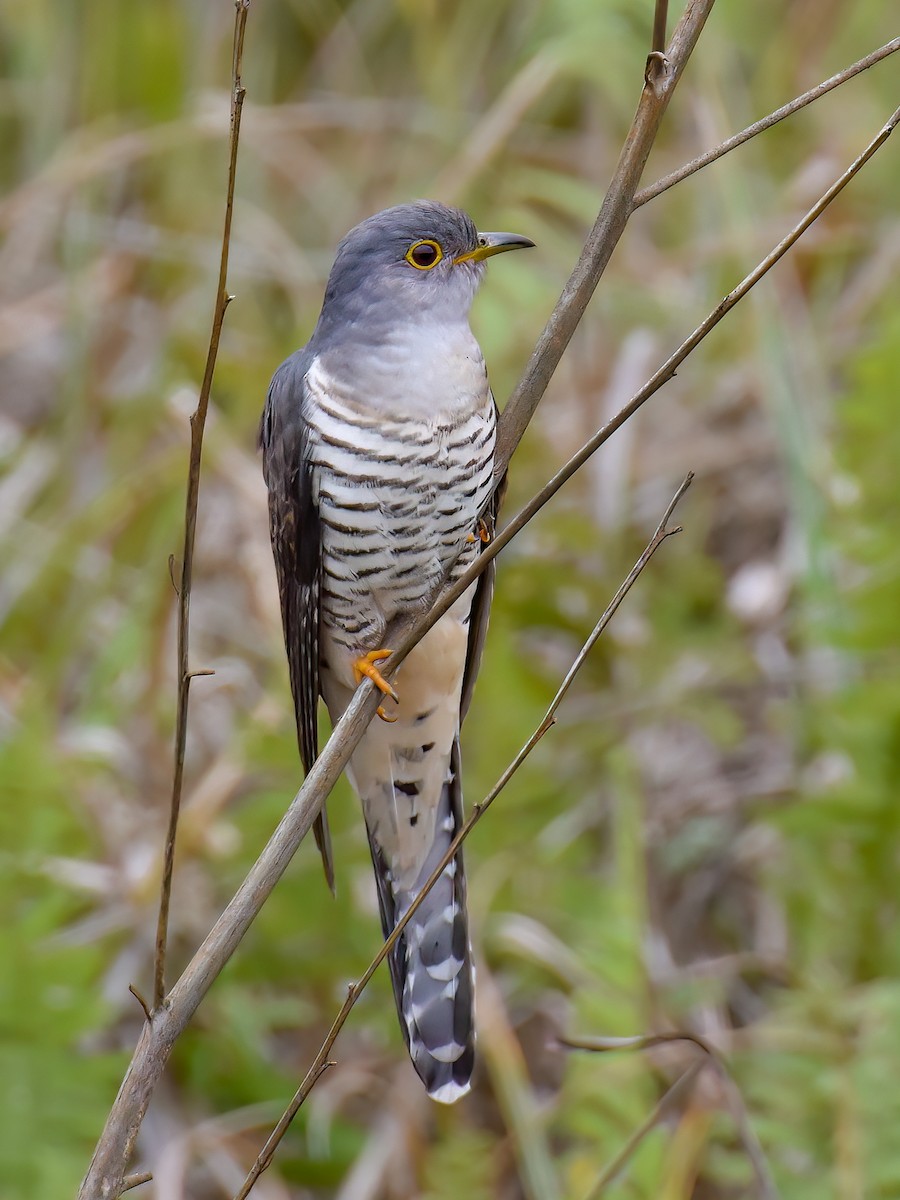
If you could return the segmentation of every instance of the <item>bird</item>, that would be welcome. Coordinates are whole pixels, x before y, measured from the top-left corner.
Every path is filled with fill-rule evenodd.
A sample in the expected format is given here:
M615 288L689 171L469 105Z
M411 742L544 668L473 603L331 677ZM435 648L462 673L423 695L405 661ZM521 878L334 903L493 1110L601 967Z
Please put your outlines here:
M480 662L493 588L492 562L405 658L392 681L385 680L386 630L396 617L424 611L435 588L459 578L491 538L500 494L494 460L498 415L481 350L468 323L470 307L491 256L535 245L520 234L479 232L471 217L460 209L425 200L386 209L356 224L338 245L319 317L308 343L286 359L272 377L259 430L272 540L300 754L306 772L317 756L317 704L321 695L335 724L363 678L373 681L383 700L352 755L346 772L363 808L385 938L403 917L451 843L463 820L459 736ZM401 1028L414 1067L433 1100L451 1104L470 1090L474 1059L474 974L466 911L466 885L460 849L410 920L389 955L390 975ZM324 808L314 829L329 886L334 890L333 856Z

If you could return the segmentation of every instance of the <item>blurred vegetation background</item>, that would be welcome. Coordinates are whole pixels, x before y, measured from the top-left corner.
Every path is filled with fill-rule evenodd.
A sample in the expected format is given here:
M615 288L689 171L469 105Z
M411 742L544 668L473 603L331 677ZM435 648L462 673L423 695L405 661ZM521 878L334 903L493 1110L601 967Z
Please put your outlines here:
M556 1050L557 1032L614 1035L689 1028L724 1052L784 1198L900 1197L900 702L898 501L900 337L900 163L890 143L792 253L504 555L485 667L464 738L467 799L478 801L538 720L561 675L690 467L698 476L678 515L687 528L655 558L593 656L555 727L467 845L478 972L481 1065L474 1095L448 1112L426 1104L404 1054L385 972L376 977L338 1042L337 1056L254 1195L264 1198L580 1200L694 1052L688 1047L595 1057ZM0 1L0 638L0 1196L36 1200L73 1195L141 1027L129 981L149 992L160 858L169 797L175 688L174 597L166 559L180 551L189 426L206 352L222 221L233 8L229 2ZM193 611L193 663L217 672L193 687L186 802L179 843L170 976L185 963L256 855L300 781L255 436L269 375L312 329L335 242L364 214L421 195L464 204L482 226L526 232L540 248L494 266L473 315L502 404L591 224L638 98L652 15L652 0L256 1L250 14L228 312L206 440ZM510 512L610 414L858 153L898 103L893 58L638 212L513 467ZM370 864L358 806L343 783L330 804L340 880L331 900L312 843L305 845L178 1048L142 1130L137 1161L157 1176L139 1195L206 1200L231 1195L300 1077L346 990L380 944ZM878 0L722 1L709 22L650 159L648 182L896 35L896 11ZM687 1101L645 1140L607 1196L717 1200L753 1195L750 1168L721 1088L707 1071Z

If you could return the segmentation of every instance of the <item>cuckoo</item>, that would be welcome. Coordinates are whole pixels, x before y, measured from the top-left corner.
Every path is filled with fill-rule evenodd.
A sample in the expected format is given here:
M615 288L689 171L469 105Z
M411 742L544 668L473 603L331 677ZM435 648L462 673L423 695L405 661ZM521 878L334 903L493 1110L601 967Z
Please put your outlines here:
M339 719L361 679L368 677L383 695L381 706L350 759L347 773L363 807L385 937L401 919L450 844L462 821L459 734L481 657L493 583L489 567L404 660L392 683L385 680L386 629L398 615L419 611L442 580L454 581L470 565L491 535L496 507L494 455L497 412L480 348L469 326L469 309L490 256L534 244L511 233L480 233L466 212L425 200L379 212L351 230L337 248L318 322L308 343L281 364L270 383L260 434L285 640L301 758L307 771L317 755L317 702L322 696L333 723ZM432 1098L450 1104L469 1090L474 1057L473 972L467 925L462 852L458 852L412 918L388 958L400 1022L413 1064ZM330 841L324 810L314 829L330 886L334 887Z

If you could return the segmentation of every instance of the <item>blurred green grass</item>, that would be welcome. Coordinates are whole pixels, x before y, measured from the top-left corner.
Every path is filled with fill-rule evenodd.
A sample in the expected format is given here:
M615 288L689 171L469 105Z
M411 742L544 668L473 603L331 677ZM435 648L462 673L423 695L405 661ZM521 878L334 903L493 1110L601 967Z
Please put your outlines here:
M320 1083L261 1196L581 1196L648 1112L684 1056L564 1057L552 1048L555 1030L618 1035L689 1026L725 1051L785 1198L900 1195L897 887L900 765L900 558L895 533L899 353L897 148L890 144L774 273L503 557L488 655L464 742L467 797L478 800L538 720L560 676L689 467L698 477L679 515L687 530L660 553L599 646L554 729L469 843L472 912L480 968L481 1074L474 1098L450 1112L426 1110L402 1052L386 979L377 975L338 1044L339 1065ZM169 786L175 654L168 556L180 546L188 422L203 366L213 298L225 168L232 6L190 2L1 3L0 114L0 562L0 1195L29 1200L73 1193L140 1027L127 984L149 987L156 889ZM539 250L493 270L473 315L500 401L512 386L591 222L637 99L653 5L574 0L318 3L252 7L228 312L206 444L193 615L194 662L217 670L194 689L171 969L186 961L253 859L299 781L254 433L269 373L310 331L335 242L363 214L421 194L465 204L482 224L528 232ZM893 59L637 213L514 466L510 511L620 403L849 162L896 107ZM229 1196L378 939L367 849L355 802L342 784L332 802L340 892L330 901L312 850L304 847L177 1051L138 1144L160 1198ZM716 8L654 150L648 177L659 175L895 35L882 3L764 3ZM748 1165L719 1095L707 1080L688 1107L644 1144L609 1196L726 1198L752 1194Z

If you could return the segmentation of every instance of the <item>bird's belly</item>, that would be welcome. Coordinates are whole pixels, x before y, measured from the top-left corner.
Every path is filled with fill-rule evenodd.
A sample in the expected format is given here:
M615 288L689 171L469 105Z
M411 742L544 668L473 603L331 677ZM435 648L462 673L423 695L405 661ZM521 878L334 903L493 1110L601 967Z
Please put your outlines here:
M314 498L319 514L322 559L321 626L323 644L357 655L382 646L386 626L398 615L425 606L452 563L451 577L456 577L471 562L479 547L472 537L491 492L495 425L493 402L487 390L471 408L444 418L438 413L429 420L389 418L336 408L334 397L310 414ZM327 665L345 675L351 668L334 660Z
M442 473L423 472L401 488L388 483L354 487L334 481L320 490L319 507L322 535L323 572L321 606L323 633L357 654L381 647L386 627L396 616L425 606L453 562L453 578L468 566L477 552L477 543L467 540L473 534L489 489L466 489L467 494L442 487Z

